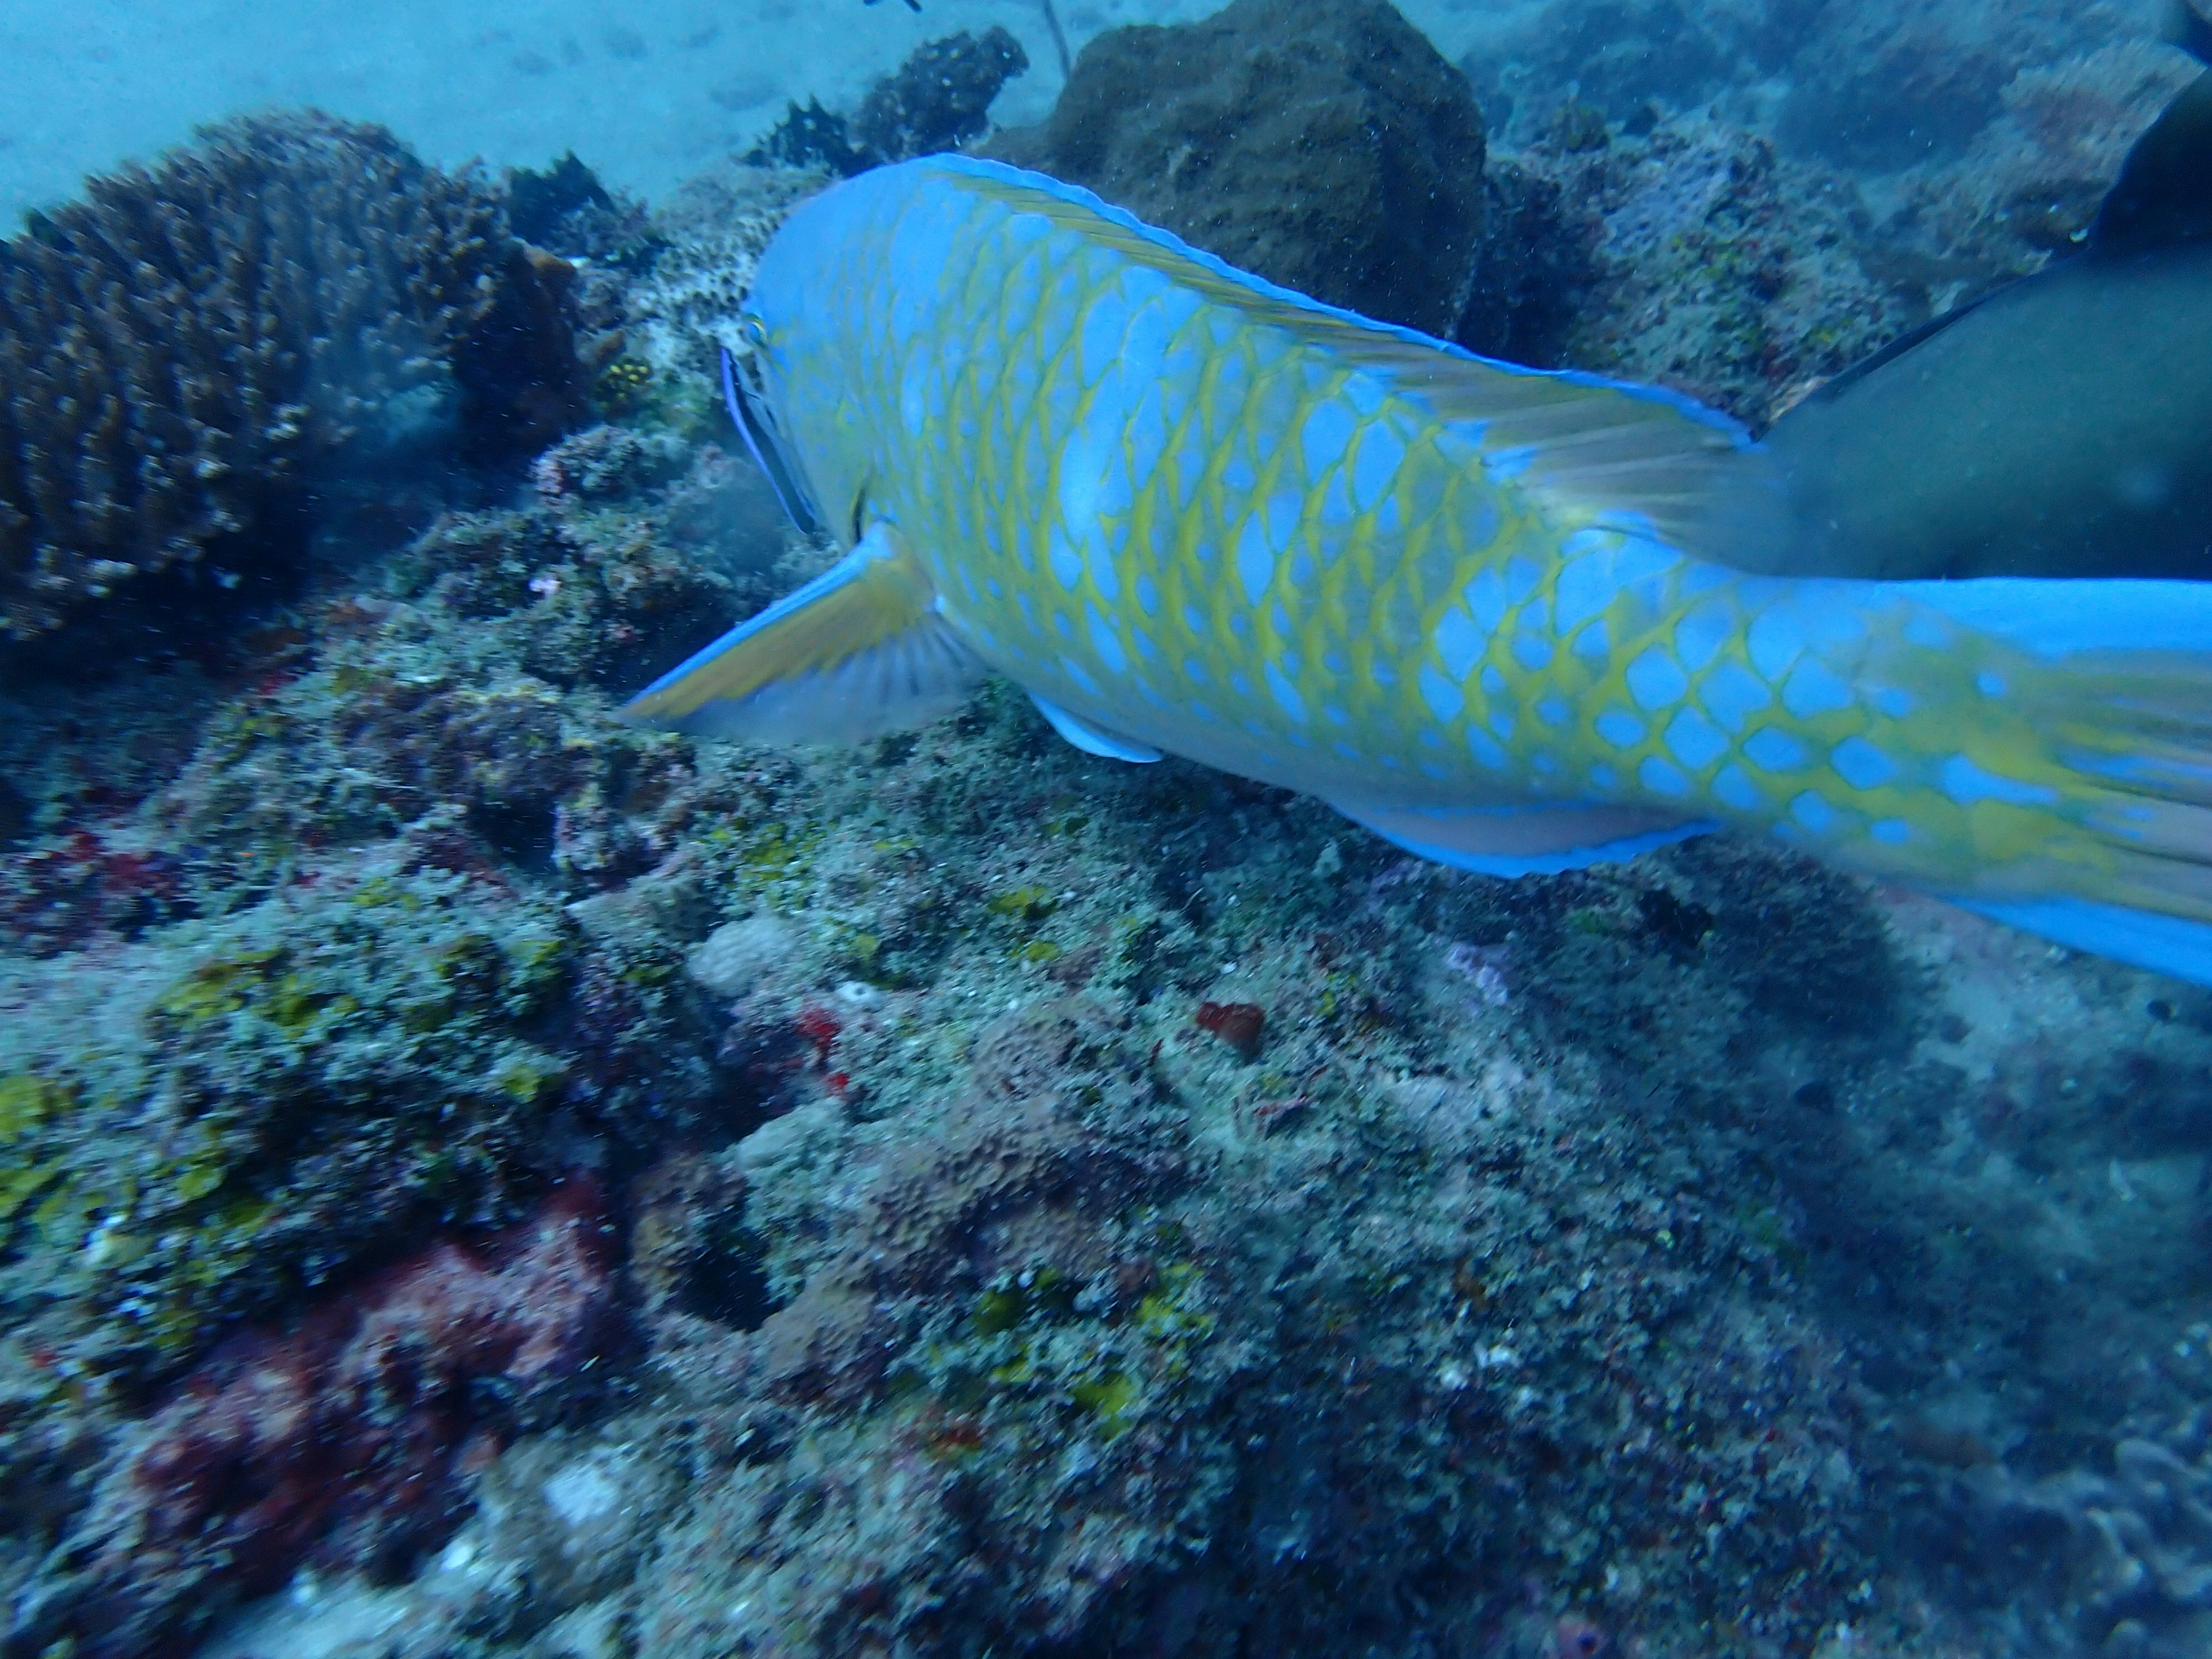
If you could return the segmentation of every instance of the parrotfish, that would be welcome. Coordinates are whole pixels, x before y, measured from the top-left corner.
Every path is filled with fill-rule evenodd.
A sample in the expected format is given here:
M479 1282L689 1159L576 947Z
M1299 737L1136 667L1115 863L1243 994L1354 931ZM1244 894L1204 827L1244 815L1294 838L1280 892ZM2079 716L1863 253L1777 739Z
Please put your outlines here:
M2077 253L1945 314L1830 382L1777 422L1765 444L1787 491L1790 523L1777 536L1769 522L1742 539L1732 562L1772 574L1923 578L2002 575L2212 577L2212 71L2186 86L2133 147ZM2181 0L2172 0L2167 38L2203 61L2212 58L2212 28Z
M2164 580L1902 582L1747 574L1700 550L1719 494L1768 489L1741 429L1673 393L1581 374L1526 370L1330 307L1238 271L1077 189L992 162L934 156L839 183L793 211L759 261L728 389L781 493L850 549L834 568L672 671L628 705L631 718L695 734L799 741L854 739L945 713L989 671L1018 683L1064 738L1097 756L1141 763L1171 753L1311 795L1422 857L1505 878L1613 860L1716 829L1769 836L1838 865L1932 892L2069 944L2212 983L2212 586Z

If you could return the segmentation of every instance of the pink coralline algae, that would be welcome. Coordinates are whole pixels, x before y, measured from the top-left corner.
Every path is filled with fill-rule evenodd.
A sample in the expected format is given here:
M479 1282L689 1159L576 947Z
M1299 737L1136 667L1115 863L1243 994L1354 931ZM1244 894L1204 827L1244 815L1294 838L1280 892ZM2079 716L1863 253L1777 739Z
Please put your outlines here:
M874 1398L933 1298L975 1294L995 1271L1042 1256L1079 1280L1110 1267L1091 1216L1114 1214L1173 1187L1183 1176L1181 1152L1086 1126L1085 1112L1139 1115L1158 1085L1142 1054L1114 1015L1083 997L1067 997L1003 1018L983 1030L975 1044L970 1082L935 1128L894 1141L870 1175L853 1216L848 1243L761 1327L751 1368L763 1393L791 1403L848 1405Z
M579 1179L557 1190L536 1218L477 1249L443 1242L322 1310L289 1334L250 1333L218 1351L125 1443L76 1533L56 1551L47 1595L19 1611L14 1634L47 1643L73 1638L79 1659L113 1659L162 1650L231 1601L276 1589L301 1564L391 1570L435 1544L464 1518L459 1475L498 1449L500 1425L542 1420L567 1402L618 1336L602 1197L594 1182Z
M1505 1006L1510 999L1510 987L1507 976L1510 952L1505 945L1480 945L1455 942L1445 952L1446 967L1473 981L1477 998L1483 1006L1495 1007Z

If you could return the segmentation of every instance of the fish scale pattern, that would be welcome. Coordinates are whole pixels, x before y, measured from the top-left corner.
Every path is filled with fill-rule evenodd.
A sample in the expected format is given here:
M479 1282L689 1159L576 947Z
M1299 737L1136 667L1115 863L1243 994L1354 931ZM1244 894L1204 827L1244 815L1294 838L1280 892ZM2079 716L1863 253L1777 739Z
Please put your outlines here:
M1358 356L1357 321L1270 289L1093 205L985 168L935 162L847 185L823 204L810 246L835 250L803 283L777 283L772 248L761 289L776 299L765 372L824 502L890 518L931 569L945 614L993 666L1106 730L1353 806L1483 811L1589 801L1770 830L1861 867L1964 890L2036 884L2112 891L2116 847L2148 834L2065 747L2111 748L2110 729L2080 720L2061 732L2030 691L2041 665L1889 584L1754 579L1692 559L1594 505L1582 510L1523 484L1526 452L1489 441L1482 422L1447 416Z

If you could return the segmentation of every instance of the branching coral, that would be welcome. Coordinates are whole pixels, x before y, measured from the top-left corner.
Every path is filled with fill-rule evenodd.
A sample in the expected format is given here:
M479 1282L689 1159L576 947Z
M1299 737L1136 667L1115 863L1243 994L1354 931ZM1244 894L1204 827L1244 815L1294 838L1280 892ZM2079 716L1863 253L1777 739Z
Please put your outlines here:
M85 199L39 217L0 256L0 632L36 634L131 578L198 559L282 525L315 462L364 434L385 438L454 396L479 446L541 441L572 423L585 404L563 296L569 268L512 237L499 198L478 179L428 167L386 131L308 112L230 122L148 171L135 168L91 181Z

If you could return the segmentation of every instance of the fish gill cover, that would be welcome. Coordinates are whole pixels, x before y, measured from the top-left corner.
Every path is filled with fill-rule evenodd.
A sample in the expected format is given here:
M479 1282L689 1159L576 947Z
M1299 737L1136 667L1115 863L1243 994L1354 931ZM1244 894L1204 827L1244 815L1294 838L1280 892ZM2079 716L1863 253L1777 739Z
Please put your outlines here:
M417 190L571 261L566 332L485 335L495 374L553 387L580 429L474 449L434 427L428 465L379 466L344 442L312 462L311 536L245 534L200 565L264 559L289 580L196 610L140 574L61 602L0 688L0 1582L10 1656L1115 1654L1696 1658L2199 1652L2212 1555L2212 1320L2203 1283L2212 1005L2200 990L2063 951L1760 847L1707 840L1616 865L1504 884L1412 861L1310 801L1176 763L1123 767L1079 753L1002 684L939 724L842 753L698 743L623 727L617 701L833 556L784 530L715 402L753 260L823 172L720 164L653 213L559 163L502 185L418 174L364 137L385 223L412 223ZM1102 153L1185 159L1080 175L1103 191L1158 189L1195 240L1264 222L1249 179L1376 181L1304 221L1342 235L1346 282L1393 245L1423 259L1401 321L1462 306L1462 338L1676 386L1757 422L1950 301L2063 250L2188 67L2112 23L2026 6L1862 10L1554 2L1495 38L1420 17L1473 80L1487 138L1410 29L1364 6L1340 12L1425 90L1403 108L1319 7L1094 40L1073 80L1180 54L1185 84L1088 102ZM1207 125L1211 101L1274 90L1340 112L1363 153L1303 156L1296 124ZM1393 244L1382 155L1432 181L1480 243ZM125 295L122 338L178 376L210 356ZM1327 264L1289 234L1228 248L1286 282ZM1972 94L1901 169L1894 136L1955 85ZM314 119L276 118L264 165L295 159ZM411 385L459 398L452 360L427 347ZM538 343L582 337L586 368L532 368ZM76 456L78 428L46 423L33 459ZM386 393L355 380L358 445ZM70 508L102 498L57 460Z

